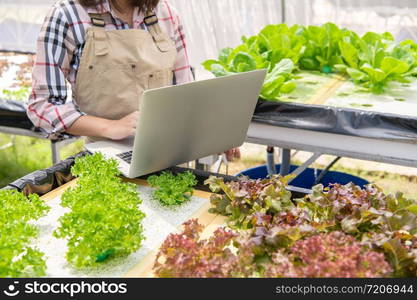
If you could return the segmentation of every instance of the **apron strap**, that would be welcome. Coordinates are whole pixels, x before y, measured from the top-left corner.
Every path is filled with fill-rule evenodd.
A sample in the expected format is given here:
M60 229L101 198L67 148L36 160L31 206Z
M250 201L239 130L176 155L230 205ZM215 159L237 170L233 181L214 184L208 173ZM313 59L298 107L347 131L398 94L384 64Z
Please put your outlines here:
M102 56L108 54L108 48L107 35L105 30L105 26L106 22L111 22L111 16L107 13L101 14L93 13L89 14L92 24L93 34L95 53L96 56ZM167 52L171 50L169 43L166 39L166 35L164 35L159 25L159 21L154 12L149 12L145 14L144 22L156 45L161 52Z
M143 21L146 26L147 27L149 32L152 36L154 41L158 48L161 52L167 52L170 50L170 46L167 40L165 35L163 35L163 32L160 27L158 18L154 12L150 11L145 14L145 17Z
M108 53L108 48L107 35L105 30L105 26L107 17L110 18L110 16L106 14L100 14L90 13L89 15L91 20L93 32L94 48L95 54L96 56L100 56L107 55Z

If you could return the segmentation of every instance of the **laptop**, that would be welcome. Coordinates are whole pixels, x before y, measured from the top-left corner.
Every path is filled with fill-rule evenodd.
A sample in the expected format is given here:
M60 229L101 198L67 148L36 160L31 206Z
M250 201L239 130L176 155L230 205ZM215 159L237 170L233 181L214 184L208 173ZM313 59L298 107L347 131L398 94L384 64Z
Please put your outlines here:
M113 158L118 161L121 173L128 178L135 178L208 156L221 153L230 149L241 146L245 141L247 133L266 74L266 70L258 70L234 75L204 80L181 85L165 87L146 91L140 104L137 130L134 137L121 141L103 141L87 144L86 149L93 153L100 152L107 158Z

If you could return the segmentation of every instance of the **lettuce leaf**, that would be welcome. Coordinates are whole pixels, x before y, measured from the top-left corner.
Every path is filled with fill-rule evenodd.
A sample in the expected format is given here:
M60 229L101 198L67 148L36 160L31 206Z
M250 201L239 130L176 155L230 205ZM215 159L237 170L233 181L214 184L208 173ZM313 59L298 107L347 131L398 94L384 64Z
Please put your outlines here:
M305 26L295 25L290 27L286 24L268 25L261 30L257 35L249 37L242 37L242 44L234 48L225 48L221 50L217 60L208 60L203 63L204 68L210 71L216 76L226 76L234 73L245 72L264 68L269 71L261 93L261 98L272 101L279 100L281 95L291 93L296 87L293 74L300 69L330 73L339 72L352 79L354 83L363 86L369 91L375 93L383 93L392 81L408 83L412 77L417 77L417 44L410 39L396 44L393 37L390 33L382 33L368 32L361 36L350 30L341 28L332 23L327 23L321 26Z

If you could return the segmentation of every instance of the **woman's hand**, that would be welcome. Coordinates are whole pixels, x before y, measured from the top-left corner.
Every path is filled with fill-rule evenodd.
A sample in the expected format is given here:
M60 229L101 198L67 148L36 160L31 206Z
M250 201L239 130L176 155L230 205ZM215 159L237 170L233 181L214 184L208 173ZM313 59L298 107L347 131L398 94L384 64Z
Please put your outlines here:
M67 133L77 136L81 136L94 137L104 138L114 140L121 140L132 136L135 134L138 118L138 112L136 111L126 116L119 120L110 120L96 117L92 116L83 116L76 120L72 125L67 131Z
M137 111L130 114L119 120L110 120L109 125L105 133L105 137L112 140L122 140L129 137L133 136L135 133L138 121L138 113Z
M234 148L225 152L227 160L230 162L236 160L237 158L237 160L241 158L241 153L239 148Z

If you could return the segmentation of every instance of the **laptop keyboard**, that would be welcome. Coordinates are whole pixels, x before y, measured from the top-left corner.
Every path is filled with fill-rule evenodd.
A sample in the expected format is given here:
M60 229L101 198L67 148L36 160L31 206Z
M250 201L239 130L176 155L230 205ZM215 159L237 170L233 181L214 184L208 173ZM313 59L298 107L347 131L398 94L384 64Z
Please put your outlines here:
M129 164L131 164L133 151L128 151L130 152L125 152L117 155L117 157L118 157L124 161Z

